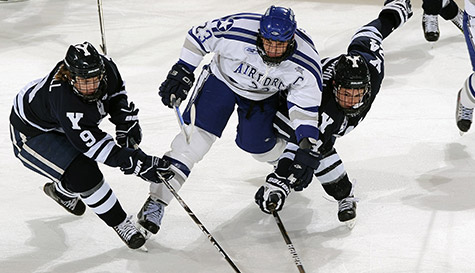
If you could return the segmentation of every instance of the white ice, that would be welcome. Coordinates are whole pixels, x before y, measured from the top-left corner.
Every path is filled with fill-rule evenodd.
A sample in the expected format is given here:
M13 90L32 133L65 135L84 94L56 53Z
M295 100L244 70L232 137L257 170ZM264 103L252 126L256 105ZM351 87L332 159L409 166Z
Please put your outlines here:
M475 272L475 143L474 131L460 136L454 121L456 93L472 70L463 36L453 24L440 18L441 39L435 43L425 42L421 27L421 0L414 2L414 17L385 40L386 75L382 88L366 120L348 136L338 140L336 146L352 179L357 180L356 195L360 198L356 227L350 231L336 218L337 204L330 201L316 179L303 193L292 193L280 215L307 272L341 273L350 272ZM88 40L98 47L101 41L96 0L30 0L21 2L0 4L0 126L4 130L0 135L0 272L167 272L234 272L175 200L169 205L159 234L147 242L148 253L129 250L111 229L89 209L81 218L69 215L40 190L48 180L26 169L13 155L8 130L8 118L14 96L27 82L45 75L64 55L68 46ZM123 0L103 0L108 54L115 60L127 84L130 99L139 107L144 137L142 148L148 153L162 155L179 129L173 112L161 104L156 90L171 66L177 60L187 29L210 19L238 12L263 12L271 3L293 7L299 25L313 37L321 56L333 56L344 52L354 31L377 16L383 1L367 0L284 1L224 0L127 1ZM263 273L298 272L273 218L261 212L254 203L254 194L272 168L257 161L234 145L236 119L233 115L222 138L218 140L204 160L197 164L187 182L179 193L242 272ZM138 178L124 175L117 169L100 166L128 214L136 214L147 197L148 185ZM113 128L106 119L102 127L113 134Z

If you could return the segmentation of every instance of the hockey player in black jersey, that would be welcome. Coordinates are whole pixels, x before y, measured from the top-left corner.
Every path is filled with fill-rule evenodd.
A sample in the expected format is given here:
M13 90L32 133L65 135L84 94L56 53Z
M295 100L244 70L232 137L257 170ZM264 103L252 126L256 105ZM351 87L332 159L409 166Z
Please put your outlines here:
M346 53L335 57L322 59L323 71L323 86L322 103L318 110L318 124L320 132L318 139L312 141L308 146L319 147L313 150L307 150L300 148L296 142L294 132L287 118L288 114L283 106L275 118L275 126L284 138L288 139L288 144L273 173L269 174L264 185L260 187L255 196L255 200L263 212L270 213L273 208L278 211L282 209L285 199L292 189L300 191L307 187L312 180L314 174L321 183L325 191L338 201L338 217L341 222L348 222L356 217L356 200L353 194L353 185L348 177L341 160L334 147L337 138L347 134L357 126L366 116L380 89L384 74L384 58L382 46L382 42L392 31L405 23L412 15L410 0L394 0L386 2L377 18L358 30L354 35Z
M140 143L142 135L137 116L138 112L133 103L128 103L124 82L114 62L106 56L100 55L89 42L83 44L71 45L68 49L64 60L58 62L52 71L43 78L33 81L24 87L15 98L10 117L10 131L15 156L28 168L48 178L53 182L44 184L44 192L69 212L79 216L85 212L85 203L109 226L113 228L128 247L135 249L141 247L145 242L145 238L137 229L120 204L98 167L97 161L112 167L119 167L126 174L134 174L149 182L158 182L157 170L167 175L168 162L157 157L148 155L139 149L133 149L133 145ZM102 119L110 114L110 121L116 125L116 138L118 145L111 136L98 127Z

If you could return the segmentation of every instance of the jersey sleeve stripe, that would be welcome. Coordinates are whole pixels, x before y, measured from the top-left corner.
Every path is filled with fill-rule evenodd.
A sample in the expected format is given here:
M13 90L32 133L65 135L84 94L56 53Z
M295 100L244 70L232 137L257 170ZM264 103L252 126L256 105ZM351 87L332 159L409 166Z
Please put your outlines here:
M370 26L366 26L361 28L353 35L352 40L353 41L358 38L362 37L366 37L375 39L376 40L381 44L383 39L381 33L374 27Z
M94 144L88 151L84 153L84 155L99 162L104 163L107 157L112 149L115 145L115 143L113 140L112 136L111 136L107 134L104 138Z
M296 35L301 38L310 45L312 46L312 48L316 51L314 44L310 37L307 35L302 31L298 29L296 31Z
M312 60L307 56L299 52L297 52L288 60L292 61L297 64L302 66L308 70L311 74L313 74L317 81L320 91L322 87L321 73L321 69L319 65L314 61Z
M253 45L257 44L256 43L256 39L255 37L253 38L240 35L226 34L222 35L216 35L217 38L225 38L230 40L234 40L247 43Z
M254 20L260 21L260 20L262 16L261 14L253 13L240 13L236 14L230 15L220 18L222 19L217 19L213 21L222 20L224 20L230 18L234 19L235 20L241 19Z
M188 36L192 38L190 39L193 39L198 46L199 44L199 46L203 52L210 53L202 44L202 42L194 35L192 31L194 29L190 29L188 32Z

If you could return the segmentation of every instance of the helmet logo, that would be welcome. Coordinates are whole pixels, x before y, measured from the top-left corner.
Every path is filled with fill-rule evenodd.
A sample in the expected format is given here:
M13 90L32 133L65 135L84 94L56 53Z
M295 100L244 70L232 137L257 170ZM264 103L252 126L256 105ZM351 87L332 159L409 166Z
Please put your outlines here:
M76 48L84 51L84 56L88 56L92 54L87 50L87 48L88 44L80 44L76 45Z
M358 56L347 56L347 59L351 61L352 63L352 67L357 68L358 66L357 61L358 61L360 57Z

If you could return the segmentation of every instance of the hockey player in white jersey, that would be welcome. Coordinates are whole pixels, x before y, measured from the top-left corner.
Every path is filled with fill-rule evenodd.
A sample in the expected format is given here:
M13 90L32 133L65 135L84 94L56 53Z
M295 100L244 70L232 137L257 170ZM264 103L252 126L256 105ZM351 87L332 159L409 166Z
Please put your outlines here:
M214 53L211 63L205 66L196 83L194 92L184 113L185 123L193 122L190 144L182 134L178 134L171 144L171 150L163 157L172 163L170 169L176 173L170 182L176 190L180 189L195 164L200 161L223 131L236 106L239 121L235 142L243 150L250 153L259 161L272 162L277 160L285 147L284 141L277 138L273 130L273 119L277 111L279 91L288 90L287 106L290 113L290 119L296 129L296 143L306 147L312 145L318 137L317 116L321 98L321 62L317 51L311 39L305 32L298 28L293 11L289 8L271 6L264 14L248 13L235 14L206 22L201 25L192 27L189 31L182 49L179 61L172 67L166 79L158 89L163 103L169 107L179 105L186 97L194 82L193 72L207 53ZM165 207L172 200L173 196L166 187L160 184L150 185L150 195L138 215L138 223L153 234L158 232ZM189 114L195 107L196 119L192 121ZM311 153L303 155L307 157L312 157Z
M272 209L281 210L287 197L292 189L300 191L307 187L315 176L323 186L324 190L338 202L338 218L341 222L345 222L351 227L356 216L356 199L353 193L353 184L348 177L341 159L334 147L336 139L349 133L365 118L380 89L384 74L384 57L382 45L383 40L394 30L404 24L412 15L410 0L388 0L384 5L378 17L358 30L354 35L349 45L347 53L331 58L322 58L323 80L322 103L318 110L320 135L317 140L318 150L313 152L317 155L317 159L313 163L316 170L307 169L303 166L296 166L295 158L301 153L296 144L291 124L289 124L285 107L281 108L276 117L275 124L279 132L283 132L282 137L287 139L289 143L279 162L275 171L267 176L266 183L256 192L255 200L263 212L270 213ZM296 178L288 171L293 168L302 170L301 178Z
M473 117L473 111L475 107L475 57L475 20L475 0L465 0L465 11L463 17L463 30L473 70L472 74L467 78L464 84L458 93L456 108L456 123L461 135L470 129Z
M35 80L24 87L15 98L10 117L10 131L15 156L28 168L53 181L44 185L44 192L67 211L80 217L85 211L85 203L109 226L113 228L128 247L135 249L141 247L145 242L145 238L138 230L122 208L117 198L98 167L97 161L112 167L119 167L126 174L134 174L150 182L159 182L157 173L160 169L167 177L168 162L157 157L146 155L141 149L136 150L131 147L134 143L140 143L142 135L137 116L138 112L133 103L128 103L125 85L115 64L112 60L102 55L89 43L70 45L64 59L56 64L52 71L42 79ZM110 120L116 127L117 145L111 136L99 128L100 121L109 114Z

